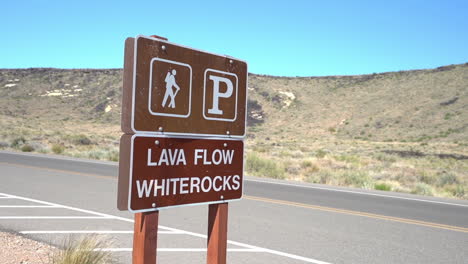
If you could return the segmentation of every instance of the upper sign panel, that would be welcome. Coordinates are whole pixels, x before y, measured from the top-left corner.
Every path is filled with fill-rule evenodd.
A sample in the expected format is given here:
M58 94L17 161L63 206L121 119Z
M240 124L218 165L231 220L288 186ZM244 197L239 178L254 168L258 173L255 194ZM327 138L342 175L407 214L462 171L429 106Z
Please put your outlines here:
M247 85L247 66L246 62L225 56L217 55L189 48L151 37L139 36L134 39L130 38L126 40L125 49L124 79L122 117L122 131L129 134L138 133L147 133L177 135L224 136L241 137L245 136Z

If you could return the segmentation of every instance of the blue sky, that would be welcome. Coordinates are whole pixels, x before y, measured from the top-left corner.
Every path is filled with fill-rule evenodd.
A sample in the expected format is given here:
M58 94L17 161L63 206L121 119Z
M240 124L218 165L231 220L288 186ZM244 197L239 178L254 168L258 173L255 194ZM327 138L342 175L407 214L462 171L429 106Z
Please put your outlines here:
M139 35L161 35L176 43L216 53L225 54L248 61L250 73L289 76L307 76L346 75L428 68L468 62L468 1L396 1L297 1L293 0L283 1L173 1L62 1L16 1L2 1L0 56L0 68L54 67L59 68L121 68L123 64L123 46L125 38Z

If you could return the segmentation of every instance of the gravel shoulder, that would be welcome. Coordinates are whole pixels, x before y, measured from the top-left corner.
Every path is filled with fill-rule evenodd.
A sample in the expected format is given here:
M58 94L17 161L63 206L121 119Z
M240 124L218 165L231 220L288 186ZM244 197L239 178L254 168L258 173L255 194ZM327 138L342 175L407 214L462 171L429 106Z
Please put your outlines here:
M0 243L1 247L0 254L0 259L3 264L47 264L51 263L49 256L51 256L55 248L47 244L41 243L13 233L5 232L0 231Z

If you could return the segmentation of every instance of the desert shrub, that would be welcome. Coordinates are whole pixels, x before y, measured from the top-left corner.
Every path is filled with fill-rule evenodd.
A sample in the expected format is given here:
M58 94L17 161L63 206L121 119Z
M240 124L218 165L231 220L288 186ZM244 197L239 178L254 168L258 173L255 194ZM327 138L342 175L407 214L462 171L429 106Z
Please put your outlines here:
M119 161L119 150L109 150L107 154L107 160L112 161Z
M420 172L418 177L421 182L428 184L433 184L436 180L435 175L430 173L426 171L421 171L423 172Z
M351 155L340 155L338 156L334 156L335 160L353 164L359 164L360 160L360 158L359 156Z
M92 141L85 135L81 134L72 137L72 142L77 145L88 145L92 144Z
M327 154L327 152L321 149L320 149L316 151L315 156L318 158L324 158Z
M437 185L440 186L456 184L459 184L459 181L456 175L452 173L443 173L443 174L439 176L438 183Z
M26 152L30 152L34 151L34 147L28 144L26 144L21 147L21 151Z
M65 148L63 145L59 144L53 144L52 149L53 153L58 154L60 154L64 152Z
M51 264L106 264L115 263L111 257L112 252L99 250L101 248L108 248L110 245L110 243L106 241L95 236L85 237L76 241L71 240L73 239L68 239L63 247L63 249L55 251L51 258Z
M417 183L412 190L411 193L416 194L432 196L434 192L432 187L429 185L425 183Z
M376 183L375 185L374 183L374 188L375 190L390 191L391 189L391 185L384 183Z
M285 178L285 170L283 166L278 165L278 163L274 161L260 157L256 153L252 152L247 155L246 170L256 176L267 177L278 179L282 179Z
M446 188L443 189L450 194L455 197L461 198L465 198L463 197L468 194L468 189L464 188L466 187L462 185L452 185L444 187Z
M0 141L0 149L6 148L11 144L9 144L6 142Z
M385 162L393 163L397 161L397 158L395 156L382 153L379 153L376 155L376 159L380 161Z
M313 165L312 161L308 160L305 160L301 162L301 167L303 168L307 168L312 166Z
M363 171L345 171L342 175L343 180L346 185L351 185L357 187L369 188L372 181L372 180L368 173Z
M19 137L14 139L13 138L11 145L11 147L16 148L17 148L26 143L26 139L23 137Z

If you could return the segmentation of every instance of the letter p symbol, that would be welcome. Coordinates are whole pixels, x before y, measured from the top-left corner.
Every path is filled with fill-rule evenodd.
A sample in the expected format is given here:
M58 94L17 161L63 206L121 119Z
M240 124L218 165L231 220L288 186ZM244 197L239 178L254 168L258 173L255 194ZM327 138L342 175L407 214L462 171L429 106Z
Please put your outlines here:
M203 105L204 108L203 113L205 119L212 120L234 121L236 119L237 111L237 89L238 83L237 75L212 69L207 69L205 72Z
M212 108L208 109L208 113L212 114L221 115L223 114L223 111L219 109L219 98L228 98L232 96L233 89L233 85L230 79L222 77L210 75L209 79L213 81L213 101ZM220 82L226 83L227 87L226 92L222 93L219 90L219 86Z

